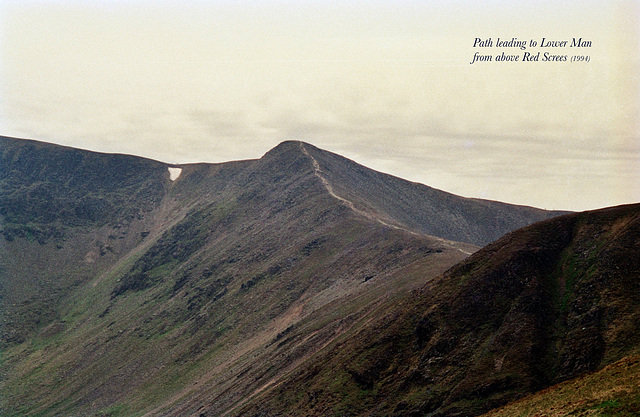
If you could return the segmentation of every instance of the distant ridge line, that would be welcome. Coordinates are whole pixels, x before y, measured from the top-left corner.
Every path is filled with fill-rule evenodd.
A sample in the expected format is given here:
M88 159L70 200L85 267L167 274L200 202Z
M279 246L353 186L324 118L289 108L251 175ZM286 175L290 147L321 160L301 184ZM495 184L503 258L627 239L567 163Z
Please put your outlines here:
M416 236L427 236L435 239L467 255L471 255L472 253L457 247L445 239L425 233L419 233L400 226L388 223L378 217L356 207L353 202L336 194L330 182L322 175L322 171L318 162L308 151L304 145L304 142L299 142L299 145L304 155L311 159L314 169L314 175L320 179L323 185L331 196L343 203L353 211L358 214L368 219L379 223L385 226L396 230L400 230Z

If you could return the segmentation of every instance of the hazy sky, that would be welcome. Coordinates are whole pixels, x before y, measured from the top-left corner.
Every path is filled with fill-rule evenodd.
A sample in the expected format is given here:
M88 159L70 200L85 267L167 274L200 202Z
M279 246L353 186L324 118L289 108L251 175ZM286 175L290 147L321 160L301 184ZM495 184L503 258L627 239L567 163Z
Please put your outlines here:
M639 60L640 8L637 1L320 1L0 1L0 134L48 141L92 150L135 154L173 163L258 158L282 140L298 139L349 157L369 167L458 194L557 209L580 210L640 201ZM541 48L541 40L589 40L591 48ZM496 46L498 40L526 40L528 49ZM544 52L568 56L569 62L542 62ZM494 56L502 52L520 56L519 62L496 62ZM493 61L470 64L475 52L493 56ZM524 52L541 53L538 62L520 62ZM475 38L492 39L493 47L474 47ZM589 56L589 62L570 62L572 55Z

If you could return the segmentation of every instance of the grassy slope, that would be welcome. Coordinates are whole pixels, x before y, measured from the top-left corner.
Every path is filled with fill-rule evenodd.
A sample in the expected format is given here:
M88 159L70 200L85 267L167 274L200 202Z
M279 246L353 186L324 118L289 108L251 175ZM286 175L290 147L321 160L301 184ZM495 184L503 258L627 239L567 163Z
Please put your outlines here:
M596 370L633 352L639 345L640 266L637 262L640 237L640 206L632 205L552 219L514 232L478 252L429 285L400 308L370 324L293 374L279 386L265 393L252 404L239 411L238 415L426 415L476 415L554 383Z
M0 137L0 272L0 300L4 314L3 325L0 329L0 346L24 341L60 316L55 305L70 292L108 270L112 264L143 241L143 234L150 233L156 212L169 186L166 164L124 155L105 155L31 141Z
M325 192L304 155L284 151L257 161L216 166L198 165L186 166L180 179L171 185L147 224L144 217L116 230L138 235L140 245L95 256L99 260L111 257L95 275L88 274L82 283L56 296L52 317L21 343L14 343L3 352L3 415L96 415L102 413L133 415L155 408L195 410L199 400L229 408L343 332L365 314L375 301L416 285L414 264L428 265L432 272L419 274L422 281L466 256L438 240L388 228L357 216ZM113 233L115 226L109 224L75 234L93 243L102 233ZM92 246L77 243L73 257L80 264ZM33 253L55 252L54 240L33 248ZM16 252L23 239L6 242L9 251ZM280 352L289 342L298 346L285 356ZM148 231L144 237L132 230Z
M33 142L1 139L2 161L10 175L2 177L3 206L2 270L3 302L14 309L3 332L6 345L2 352L1 411L3 415L143 415L236 412L252 400L277 389L320 351L334 351L365 332L372 323L397 326L386 314L389 309L406 311L407 295L476 248L416 234L423 227L398 220L403 208L422 204L417 190L400 206L382 197L390 188L409 187L398 179L367 172L362 166L350 173L354 163L309 146L306 155L298 142L285 143L258 160L219 164L187 164L176 183L169 182L166 164L130 157L97 154ZM345 380L359 389L342 407L375 401L385 392L371 396L369 385L380 375L377 354L389 359L396 348L382 347L361 352L365 359L354 362L345 375L340 366L325 379L333 387ZM359 213L329 194L318 173L335 181L335 189L355 201ZM366 178L377 177L373 194L356 192L367 188ZM384 226L385 221L410 230ZM412 326L404 326L401 331L413 334Z
M630 417L640 415L640 358L639 354L633 354L609 365L598 371L553 386L485 414L486 417L522 417L601 416L611 416Z

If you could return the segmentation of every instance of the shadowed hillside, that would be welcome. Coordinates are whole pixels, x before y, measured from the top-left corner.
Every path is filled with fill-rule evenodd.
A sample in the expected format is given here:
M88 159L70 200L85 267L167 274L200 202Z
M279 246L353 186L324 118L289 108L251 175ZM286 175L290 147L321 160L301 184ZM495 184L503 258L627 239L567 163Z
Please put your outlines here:
M131 220L152 209L157 205L166 191L168 173L166 164L131 156L113 154L101 154L38 142L0 137L0 213L4 237L9 240L15 237L30 237L42 244L53 238L61 240L70 227L91 227Z
M560 383L488 413L485 417L519 417L523 415L557 417L570 415L581 416L595 415L602 416L634 417L640 415L640 358L637 353L626 357L597 371L584 376Z
M117 258L142 242L149 225L150 214L158 208L169 188L166 164L130 156L101 154L33 141L0 137L0 296L5 320L0 330L0 345L23 342L39 328L53 320L57 315L58 303L65 294L108 269Z
M552 384L597 370L639 350L640 338L640 205L630 205L558 217L515 231L479 251L415 293L400 308L396 308L296 371L236 415L301 415L316 416L340 414L378 416L462 416L477 415ZM607 396L613 403L598 402L587 390L573 394L572 400L591 400L594 410L600 404L614 414L616 403L624 413L638 408L637 386L630 391L624 388L638 371L608 382L614 388L619 381L621 391Z
M386 315L390 305L401 305L409 293L475 251L474 243L554 213L535 209L458 197L366 169L346 159L301 142L285 142L257 160L212 164L186 164L177 180L170 181L167 164L131 156L102 154L25 140L0 138L0 301L3 310L0 397L0 414L9 416L98 415L216 415L242 407L277 384L324 349L330 349ZM421 210L432 214L419 217Z

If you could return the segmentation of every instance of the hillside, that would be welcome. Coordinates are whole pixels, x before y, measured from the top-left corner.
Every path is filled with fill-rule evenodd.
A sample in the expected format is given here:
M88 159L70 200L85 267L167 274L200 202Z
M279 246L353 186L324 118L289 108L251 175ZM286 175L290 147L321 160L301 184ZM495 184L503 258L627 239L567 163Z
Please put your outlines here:
M465 416L476 415L559 382L599 370L622 359L630 366L638 362L626 356L637 354L640 340L640 205L629 205L589 212L566 215L535 224L513 232L477 252L416 292L400 306L319 355L234 415L270 416L275 415L315 416L340 414L376 416ZM574 392L572 399L602 407L618 404L622 413L638 408L637 385L631 384L629 393L625 388L637 373L630 372L608 381L614 391L598 402L589 390ZM514 408L520 416L526 408ZM562 406L562 400L548 407ZM494 415L511 415L504 411Z
M305 144L309 153L317 161L320 172L338 195L352 202L359 209L372 214L388 223L418 232L451 240L483 246L497 239L508 232L544 219L566 213L557 211L547 211L525 206L520 206L487 200L464 198L417 183L411 182L372 170L340 156Z
M257 160L212 164L180 164L181 175L172 182L166 164L132 156L103 154L27 140L0 138L0 302L2 309L0 383L0 414L10 416L208 414L217 415L247 404L318 353L383 317L390 305L400 304L409 294L479 248L474 244L556 213L531 208L459 197L367 169L339 156L300 142L284 142Z
M595 415L604 416L632 417L640 415L640 355L632 354L595 372L560 383L529 396L487 413L485 417L519 417L524 415L535 417L539 416L558 417L570 415L581 416Z

